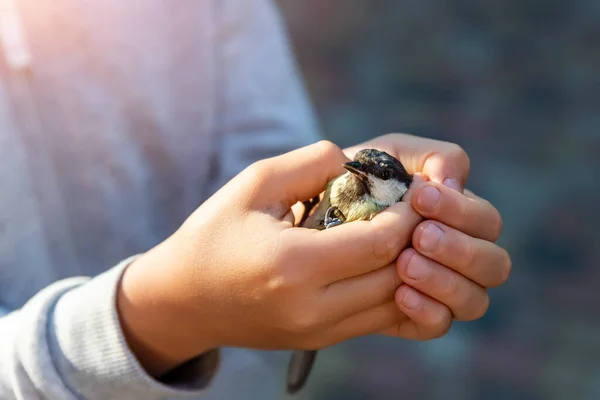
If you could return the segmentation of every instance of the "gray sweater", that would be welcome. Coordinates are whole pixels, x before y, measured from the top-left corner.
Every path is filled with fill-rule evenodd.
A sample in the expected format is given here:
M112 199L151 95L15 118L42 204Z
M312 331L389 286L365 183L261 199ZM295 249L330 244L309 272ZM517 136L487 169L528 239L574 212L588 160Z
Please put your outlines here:
M269 0L0 0L0 279L0 399L256 399L280 399L289 353L228 349L201 357L182 369L176 383L163 384L146 374L126 345L115 312L115 288L124 266L135 256L163 240L216 189L250 163L319 140L317 128L288 47L280 16Z

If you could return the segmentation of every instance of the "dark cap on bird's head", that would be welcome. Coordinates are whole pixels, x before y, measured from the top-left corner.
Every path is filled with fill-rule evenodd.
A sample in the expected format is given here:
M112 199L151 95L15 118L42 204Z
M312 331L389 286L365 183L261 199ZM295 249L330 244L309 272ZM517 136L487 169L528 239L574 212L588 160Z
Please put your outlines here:
M394 157L383 151L372 149L363 149L356 153L353 161L345 163L343 167L359 178L365 179L368 175L385 181L390 179L394 179L404 183L408 186L412 183L413 177L406 170L402 163Z

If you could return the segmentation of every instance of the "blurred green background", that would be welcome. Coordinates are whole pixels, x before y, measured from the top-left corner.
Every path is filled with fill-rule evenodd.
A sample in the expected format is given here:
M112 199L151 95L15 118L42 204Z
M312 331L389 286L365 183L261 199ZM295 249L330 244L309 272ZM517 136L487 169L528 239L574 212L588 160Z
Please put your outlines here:
M513 272L507 285L491 291L492 303L488 315L476 322L455 324L451 333L443 339L421 343L378 337L361 338L322 351L307 387L296 399L371 399L436 400L497 399L600 400L600 295L596 294L600 283L600 219L597 208L600 203L600 20L600 1L518 0L489 1L363 0L279 0L302 71L326 136L343 147L387 132L407 132L456 142L465 148L471 157L472 171L468 187L492 202L503 214L505 226L501 242L513 256Z

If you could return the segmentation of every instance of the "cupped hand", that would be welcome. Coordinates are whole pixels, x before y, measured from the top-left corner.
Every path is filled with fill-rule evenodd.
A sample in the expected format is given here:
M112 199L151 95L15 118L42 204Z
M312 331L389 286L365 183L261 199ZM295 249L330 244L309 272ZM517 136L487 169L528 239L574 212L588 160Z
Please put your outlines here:
M359 148L371 147L386 151L401 160L410 173L423 174L431 181L416 188L410 201L415 211L425 219L417 227L412 238L412 248L403 250L397 262L397 273L402 282L395 295L396 302L403 315L396 324L382 332L386 334L419 340L431 339L442 336L449 330L453 320L470 321L483 317L489 306L489 297L486 289L503 284L508 278L511 268L511 259L506 251L494 243L499 237L502 230L502 218L497 209L487 201L464 189L469 174L470 162L466 152L456 144L404 134L389 134L345 150L346 156L351 157Z
M185 361L208 350L224 346L264 349L318 349L355 337L378 332L396 324L402 315L393 298L400 283L395 264L399 253L410 244L415 229L422 220L408 201L390 207L370 221L359 221L323 231L294 227L293 205L319 194L329 180L344 172L342 165L347 159L341 149L328 142L321 142L283 155L255 163L239 174L195 211L171 237L132 263L125 271L120 285L117 304L123 329L130 347L147 370L157 376ZM412 190L419 189L417 181Z

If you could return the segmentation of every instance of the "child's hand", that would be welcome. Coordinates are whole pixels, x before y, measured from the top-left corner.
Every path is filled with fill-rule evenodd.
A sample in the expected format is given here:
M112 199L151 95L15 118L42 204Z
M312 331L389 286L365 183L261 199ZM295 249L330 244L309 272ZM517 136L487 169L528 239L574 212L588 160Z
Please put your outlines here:
M255 163L237 176L196 210L176 233L129 266L123 276L118 302L122 325L131 348L148 371L157 376L184 361L213 348L224 346L267 349L318 349L355 337L378 332L405 320L394 301L394 294L401 283L394 267L401 250L407 247L421 218L408 201L396 204L369 221L354 222L324 231L293 227L296 217L290 208L299 201L309 199L321 192L329 180L344 172L341 166L347 159L338 147L328 142L322 142L273 158Z
M450 328L452 320L470 321L482 317L490 304L486 289L503 284L508 278L511 268L510 254L494 243L502 231L502 218L498 211L487 201L463 189L470 171L470 161L464 150L455 144L404 134L389 134L374 139L345 151L350 158L358 149L368 147L383 150L401 160L409 172L425 174L432 181L415 189L411 200L413 207L426 221L421 222L415 232L412 243L414 248L404 250L398 260L398 274L403 283L396 293L397 305L409 318L384 332L396 336L421 340L438 337L445 334Z

